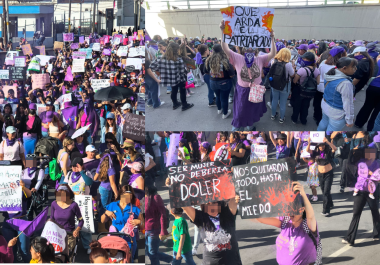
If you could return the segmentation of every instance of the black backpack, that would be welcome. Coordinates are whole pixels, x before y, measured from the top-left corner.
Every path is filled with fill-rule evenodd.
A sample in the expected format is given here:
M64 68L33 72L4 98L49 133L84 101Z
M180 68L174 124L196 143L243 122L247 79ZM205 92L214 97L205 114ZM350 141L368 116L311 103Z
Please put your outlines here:
M274 63L271 67L268 74L268 79L270 86L277 90L282 91L283 91L287 84L290 78L286 78L286 62L278 62L276 59Z
M314 77L314 73L315 69L313 69L313 70L307 67L304 67L305 70L307 74L307 76L305 80L301 85L301 89L300 93L301 97L310 98L314 98L315 95L317 90L317 82L315 78ZM311 73L311 74L308 73L310 72L306 69L309 69Z

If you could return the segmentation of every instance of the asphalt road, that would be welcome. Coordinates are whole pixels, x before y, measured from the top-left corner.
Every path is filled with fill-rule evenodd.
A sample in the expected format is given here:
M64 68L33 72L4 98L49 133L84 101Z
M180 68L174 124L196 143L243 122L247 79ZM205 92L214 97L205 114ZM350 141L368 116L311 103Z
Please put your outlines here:
M350 224L352 218L353 202L352 191L347 190L343 193L339 192L339 184L341 173L341 167L334 168L334 179L332 189L332 196L334 203L334 207L331 211L330 217L325 217L320 214L322 211L322 200L321 191L318 187L318 201L312 203L316 215L319 232L322 240L323 252L323 264L336 264L355 265L360 264L373 265L378 264L380 258L379 245L379 241L372 241L372 232L373 226L371 213L367 205L364 209L360 220L359 227L354 248L341 243L342 238L345 236ZM272 265L277 264L276 259L276 250L275 241L279 233L279 229L249 220L242 220L238 215L236 226L236 232L238 240L240 254L243 264L268 265ZM165 205L169 204L169 195L168 190L164 185L162 179L158 179L157 184L158 192L164 201ZM160 244L159 251L172 255L172 240L170 236L167 241ZM311 190L306 187L306 168L302 167L297 171L300 182L304 185L306 193L311 194ZM197 256L193 256L196 264L202 263L203 244L201 243L199 247ZM188 221L191 238L193 243L194 226L184 214ZM171 227L173 220L172 216L168 232L171 233ZM150 259L146 256L146 264L150 264ZM271 153L269 158L273 159L275 153Z
M146 130L150 131L230 131L232 128L231 124L233 113L227 118L222 120L221 115L217 114L217 107L208 107L208 100L207 96L208 92L207 86L205 83L203 86L191 89L196 93L187 98L187 101L194 104L194 107L186 111L181 111L181 107L176 110L172 109L173 105L170 98L171 94L166 94L166 88L160 87L161 94L160 99L166 103L157 109L146 107ZM275 130L288 131L314 131L318 128L313 118L314 109L313 108L313 101L311 101L308 113L308 120L306 125L302 125L299 120L295 126L291 120L292 108L287 106L285 114L285 122L281 125L277 119L272 122L271 117L271 109L267 108L267 111L259 122L255 123L256 130L263 131ZM361 91L356 95L355 106L355 116L360 111L365 99L365 91ZM268 89L265 95L266 103L270 98L270 91ZM346 128L343 130L358 130L356 127ZM233 103L228 105L232 112L233 112ZM279 114L279 107L277 111ZM178 97L179 100L179 92Z

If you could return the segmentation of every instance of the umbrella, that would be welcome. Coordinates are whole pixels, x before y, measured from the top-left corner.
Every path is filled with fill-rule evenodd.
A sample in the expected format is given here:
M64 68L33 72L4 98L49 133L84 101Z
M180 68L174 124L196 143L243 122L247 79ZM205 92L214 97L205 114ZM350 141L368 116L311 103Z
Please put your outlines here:
M111 86L98 90L95 94L94 99L96 100L103 101L118 100L122 100L126 98L134 96L134 94L132 90L128 88L117 86Z
M88 129L91 125L92 124L90 124L86 126L78 129L78 130L75 131L71 137L71 139L74 139L84 134Z

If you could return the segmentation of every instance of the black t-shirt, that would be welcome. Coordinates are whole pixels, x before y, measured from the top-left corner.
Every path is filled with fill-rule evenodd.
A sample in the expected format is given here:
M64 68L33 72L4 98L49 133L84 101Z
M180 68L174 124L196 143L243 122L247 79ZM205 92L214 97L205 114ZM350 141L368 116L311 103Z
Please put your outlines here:
M211 73L210 65L206 65L205 69L205 73L210 74L210 79L214 81L219 81L223 80L230 79L235 75L235 71L232 65L229 62L229 69L227 70L222 63L220 66L220 71L217 73Z
M240 258L235 228L235 217L230 211L228 206L222 205L220 214L215 218L202 211L196 210L194 221L194 224L199 227L204 228L201 232L201 236L204 242L204 249L202 265L232 265L230 264L238 265L242 264Z
M370 73L370 63L368 59L363 59L359 61L358 62L357 69L355 73L351 76L353 80L355 78L361 80L356 84L355 88L357 92L359 90L361 89L365 86L369 79L372 75L372 73Z
M196 55L196 54L191 51L187 46L186 48L186 52L189 58L194 59Z
M199 65L199 68L203 76L206 72L205 71L205 64L208 57L202 57L203 64Z
M241 158L234 155L231 155L232 163L233 166L236 166L245 164L244 161L244 157L246 156L241 157ZM237 144L236 148L235 148L231 151L239 152L240 149L245 149L245 147L242 142L241 142Z
M331 147L326 144L324 151L322 153L317 146L313 152L312 157L315 157L317 164L322 166L326 165L331 164L331 163L333 159L333 153Z

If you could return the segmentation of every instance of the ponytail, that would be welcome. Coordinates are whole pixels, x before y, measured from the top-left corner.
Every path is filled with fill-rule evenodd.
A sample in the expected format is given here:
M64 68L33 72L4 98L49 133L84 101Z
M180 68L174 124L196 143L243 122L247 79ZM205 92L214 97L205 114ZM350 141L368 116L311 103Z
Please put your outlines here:
M335 75L336 73L336 69L340 69L344 67L349 67L351 65L356 66L358 63L359 62L355 59L347 57L343 57L339 59L336 64L336 67L329 70L326 74L327 75Z

